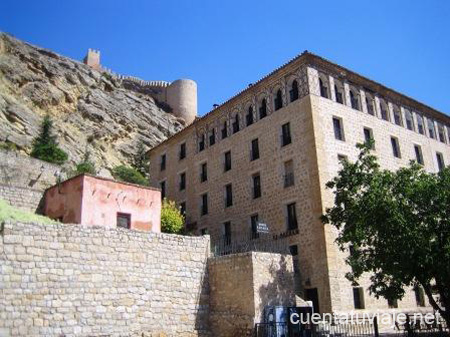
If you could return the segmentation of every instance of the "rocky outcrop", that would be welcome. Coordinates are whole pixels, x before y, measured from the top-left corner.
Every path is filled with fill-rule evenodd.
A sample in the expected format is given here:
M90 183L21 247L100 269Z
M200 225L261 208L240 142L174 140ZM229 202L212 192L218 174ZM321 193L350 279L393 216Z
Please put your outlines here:
M184 120L178 119L158 106L150 95L124 88L122 81L108 74L96 71L82 63L59 55L51 51L30 45L1 32L0 37L0 142L7 140L15 144L22 153L30 153L32 139L37 135L42 117L47 113L52 117L60 145L69 155L70 164L79 162L88 148L98 167L110 168L116 165L129 162L140 139L149 149L183 127Z

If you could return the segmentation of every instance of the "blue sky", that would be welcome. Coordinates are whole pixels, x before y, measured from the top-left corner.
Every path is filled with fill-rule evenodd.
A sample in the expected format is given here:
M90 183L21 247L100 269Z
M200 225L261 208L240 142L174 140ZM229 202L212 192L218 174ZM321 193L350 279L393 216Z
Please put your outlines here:
M133 75L149 80L163 80L172 81L179 78L191 78L198 83L199 115L208 112L214 103L221 103L248 85L303 51L308 50L357 72L448 114L450 113L450 0L334 1L225 1L143 0L37 1L2 0L0 4L0 30L10 33L19 38L75 59L82 59L88 48L101 49L103 65L119 73Z

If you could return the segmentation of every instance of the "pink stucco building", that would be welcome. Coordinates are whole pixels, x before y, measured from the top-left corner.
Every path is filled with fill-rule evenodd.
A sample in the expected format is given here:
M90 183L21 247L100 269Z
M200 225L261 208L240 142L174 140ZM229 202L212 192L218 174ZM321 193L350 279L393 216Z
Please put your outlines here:
M44 214L49 217L65 223L73 223L96 226L113 227L117 226L134 229L156 232L160 232L161 194L159 189L148 187L83 174L74 177L50 188L45 193Z

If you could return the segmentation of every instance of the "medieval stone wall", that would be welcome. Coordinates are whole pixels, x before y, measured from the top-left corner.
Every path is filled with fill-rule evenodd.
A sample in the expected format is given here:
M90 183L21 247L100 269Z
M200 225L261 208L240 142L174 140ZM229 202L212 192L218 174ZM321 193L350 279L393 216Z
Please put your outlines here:
M94 228L77 225L57 224L49 225L16 223L6 222L1 229L0 248L0 332L8 336L143 336L199 336L205 333L208 315L208 286L206 280L206 267L209 249L209 237L190 237L115 229Z
M18 208L35 213L38 212L39 214L42 206L43 192L40 190L36 190L27 188L5 185L0 183L0 199L4 200L9 204L17 208Z

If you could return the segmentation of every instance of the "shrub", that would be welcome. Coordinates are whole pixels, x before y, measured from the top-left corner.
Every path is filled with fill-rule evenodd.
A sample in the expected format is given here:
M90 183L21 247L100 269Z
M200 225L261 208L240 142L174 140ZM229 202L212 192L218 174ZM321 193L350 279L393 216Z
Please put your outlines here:
M7 140L0 142L0 149L6 150L9 151L17 151L18 149L16 144Z
M115 179L126 182L147 186L148 182L146 178L142 176L143 175L136 170L136 169L122 165L113 168L112 173Z
M184 226L184 217L180 210L176 205L174 201L170 201L164 198L161 211L161 228L162 232L169 233L179 234L183 232Z
M148 158L146 154L146 150L144 144L141 140L138 144L136 152L132 159L132 167L136 169L143 177L148 178L149 174L149 163Z
M31 154L32 157L46 161L51 163L62 164L69 158L66 152L59 148L57 143L56 138L52 133L53 123L50 117L47 114L44 118L41 124L41 129L39 134L33 141L33 146Z
M90 174L92 175L96 175L96 169L95 165L90 159L90 151L86 151L85 153L82 161L76 165L76 169L75 170L74 175L78 175L84 173Z

